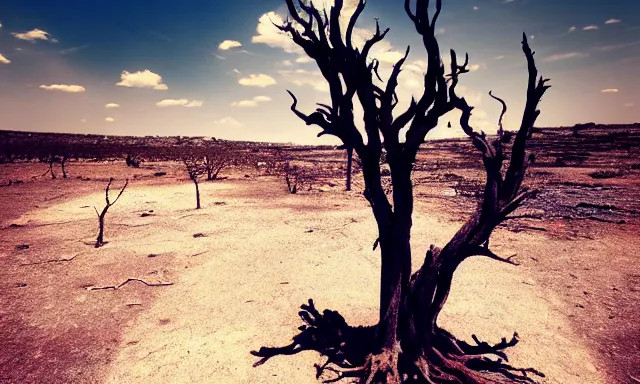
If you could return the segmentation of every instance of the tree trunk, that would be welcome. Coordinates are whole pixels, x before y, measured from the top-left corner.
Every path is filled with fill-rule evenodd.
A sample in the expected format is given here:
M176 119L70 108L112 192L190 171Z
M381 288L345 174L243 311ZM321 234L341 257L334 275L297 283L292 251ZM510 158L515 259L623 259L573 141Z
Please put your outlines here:
M349 147L348 149L347 147L347 160L346 181L346 191L351 191L352 177L352 170L353 152L353 148Z
M54 172L53 167L53 161L50 160L49 163L49 169L52 179L56 179L57 178Z
M65 168L66 159L63 158L61 161L61 169L63 174L63 178L65 179L67 178L67 174Z
M200 197L199 186L199 182L198 184L197 180L193 180L195 185L196 193L196 199L197 205L196 209L201 209Z
M97 248L101 247L104 243L103 239L104 229L104 222L106 211L104 209L103 213L98 216L99 218L99 233L96 240L95 247L96 248Z

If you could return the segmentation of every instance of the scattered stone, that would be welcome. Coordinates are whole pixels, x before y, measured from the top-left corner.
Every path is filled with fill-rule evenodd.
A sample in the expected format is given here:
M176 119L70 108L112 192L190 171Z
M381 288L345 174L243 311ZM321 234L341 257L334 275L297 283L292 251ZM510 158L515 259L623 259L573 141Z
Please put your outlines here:
M167 173L165 172L158 172L154 173L154 176L157 177L161 177L167 175Z
M22 245L18 245L14 248L17 250L25 250L30 248L31 247L27 244L20 244Z
M143 212L140 216L141 217L145 217L152 216L152 214L147 212Z
M197 233L192 236L195 238L208 237L205 234L201 233Z

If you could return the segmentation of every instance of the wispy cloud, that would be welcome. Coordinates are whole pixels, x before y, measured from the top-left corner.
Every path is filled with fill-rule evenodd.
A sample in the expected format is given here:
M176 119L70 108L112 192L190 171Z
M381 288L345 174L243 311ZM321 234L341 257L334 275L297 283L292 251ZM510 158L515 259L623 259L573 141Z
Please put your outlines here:
M577 28L575 26L571 26L570 28L569 26L568 33L574 32Z
M619 44L611 45L599 46L595 47L595 50L602 51L609 51L621 49L631 47L640 44L640 40L634 42Z
M77 52L90 46L87 44L84 45L61 50L60 53L61 55L65 55Z
M632 107L636 104L631 102L629 103L625 103L624 106L627 107Z
M578 58L582 58L588 56L588 54L577 52L569 52L567 53L555 54L547 57L542 60L544 62L553 62L562 60Z
M250 74L250 76L239 79L238 84L245 86L261 87L263 88L268 86L277 84L276 80L272 77L268 75L264 74Z
M114 122L115 120L114 118L110 117L106 117L105 120L107 122Z
M607 20L606 19L605 24L613 24L620 23L621 21L621 19L611 18Z
M583 27L582 30L586 31L593 30L597 30L600 28L596 25L590 25Z
M6 64L10 64L12 62L4 56L5 55L0 54L0 63Z
M241 47L242 45L239 41L231 40L225 40L219 44L218 49L221 50L228 50L232 48Z
M18 33L12 33L13 36L21 40L29 41L33 42L37 40L49 41L53 42L57 42L57 39L52 39L50 34L48 32L38 29L34 29L28 32Z
M109 103L105 105L105 108L109 109L118 108L120 107L120 105L116 103Z
M268 102L272 100L270 97L266 96L257 96L252 99L233 102L232 101L231 106L238 107L256 107L261 103Z
M618 89L614 88L610 88L606 89L603 89L602 88L601 93L618 93L619 91Z
M186 108L200 107L203 105L203 101L195 100L190 101L187 99L166 99L156 103L156 107L157 106L161 108L172 107L188 107Z
M54 84L52 85L41 85L38 87L45 90L54 91L58 91L72 93L78 93L85 92L85 88L83 86L77 85L70 85Z
M240 127L244 126L243 124L231 117L224 117L224 118L217 120L212 123L215 125L223 125L231 127Z
M168 86L164 84L161 76L146 69L146 70L133 73L127 71L123 71L121 75L121 81L115 84L117 86L129 87L138 88L148 88L156 90L167 90Z

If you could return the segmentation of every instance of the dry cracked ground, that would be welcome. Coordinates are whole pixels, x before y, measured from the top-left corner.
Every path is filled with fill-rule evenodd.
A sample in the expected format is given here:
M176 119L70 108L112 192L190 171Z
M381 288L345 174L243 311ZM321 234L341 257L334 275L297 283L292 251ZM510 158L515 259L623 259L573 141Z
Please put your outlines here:
M42 165L3 165L1 171L3 179L29 179L24 183L0 188L0 383L316 383L314 364L321 359L311 351L290 357L278 357L257 368L251 368L255 359L248 351L267 345L288 343L300 322L296 314L300 304L313 297L318 307L339 310L350 324L373 324L376 319L380 259L372 248L376 227L365 200L356 192L343 192L339 186L290 196L281 179L233 174L229 179L201 184L203 209L195 210L194 186L185 180L178 165L156 164L145 170L130 170L123 163L71 165L70 172L85 179L49 180L28 176L42 174ZM469 342L472 334L494 342L517 331L522 341L509 352L514 366L533 367L547 374L542 383L626 383L629 375L639 376L638 304L640 285L637 226L592 222L588 237L553 236L563 221L549 222L547 230L514 232L499 228L493 240L494 250L504 256L516 255L517 267L483 259L468 260L458 272L440 325ZM427 198L417 202L413 240L416 269L430 243L442 245L456 231L463 217ZM105 247L93 248L98 223L93 207L103 208L104 188L109 176L115 176L114 191L127 177L131 179L128 189L107 214ZM135 172L151 174L159 168L169 172L165 178L146 177ZM130 281L117 289L94 289L120 285L131 277L145 281Z

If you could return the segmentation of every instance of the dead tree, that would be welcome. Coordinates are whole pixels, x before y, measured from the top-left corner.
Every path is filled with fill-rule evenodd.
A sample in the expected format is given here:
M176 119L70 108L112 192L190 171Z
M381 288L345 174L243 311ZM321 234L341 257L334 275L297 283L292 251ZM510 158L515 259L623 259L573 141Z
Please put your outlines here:
M208 151L204 158L204 166L206 170L206 174L207 176L206 180L209 181L217 180L220 172L226 167L230 164L233 159L231 153L227 150L219 146Z
M310 191L311 189L315 178L308 169L299 165L295 165L290 163L290 161L286 161L283 166L283 172L285 181L287 185L288 190L290 194L295 194L302 188L306 186Z
M196 194L196 209L201 209L199 185L200 178L206 173L205 161L203 157L190 157L182 159L190 179L195 184Z
M539 78L532 52L523 34L522 47L528 66L527 99L520 126L510 144L501 123L507 105L497 98L503 105L496 139L474 130L470 124L472 108L456 89L461 75L468 72L468 54L461 64L454 50L450 50L451 64L447 74L442 61L435 26L441 11L442 1L436 0L434 13L430 16L429 0L404 1L405 11L420 35L427 52L427 64L422 95L394 117L393 111L399 101L396 92L399 74L409 52L397 62L384 86L374 81L379 63L367 58L371 48L383 39L389 30L381 31L377 21L375 34L360 47L354 47L352 39L355 24L366 3L361 0L343 32L340 17L343 0L337 0L328 12L322 12L307 3L286 0L291 19L278 26L316 62L330 89L331 105L320 105L313 114L305 114L297 109L297 98L289 92L293 99L291 110L307 124L321 127L320 135L328 134L338 137L347 147L352 147L361 160L365 188L364 195L370 204L377 224L378 238L375 243L381 253L379 320L376 326L366 328L349 326L337 312L326 310L321 314L310 301L299 314L304 323L290 345L275 348L265 347L251 353L261 358L255 365L260 365L273 356L294 354L304 350L315 350L327 357L327 362L318 368L318 377L325 371L335 372L336 380L355 377L362 383L467 383L534 382L527 374L543 375L533 369L517 369L507 364L504 350L518 343L518 334L493 346L474 337L476 346L460 340L438 326L437 320L450 292L454 272L466 258L482 256L513 264L511 260L498 257L487 247L493 230L526 199L534 195L534 191L521 187L528 164L526 145L540 111L536 108L548 87L547 79ZM427 134L437 126L440 118L454 109L461 112L460 125L481 156L486 175L483 197L476 210L447 244L442 249L433 245L426 251L423 265L412 275L410 240L414 200L411 177L417 153ZM388 199L381 183L380 156L385 149L391 177L392 193ZM353 101L356 96L364 111L364 133L354 125ZM502 149L509 144L510 152ZM487 355L499 357L493 361ZM399 134L406 127L406 135Z
M58 158L63 176L64 179L67 179L68 175L67 175L65 166L68 159L68 155L66 153Z
M109 208L115 204L123 193L126 188L128 184L128 179L126 180L124 185L113 202L110 201L109 194L109 189L113 181L113 178L110 178L105 190L105 197L106 205L100 213L94 205L94 210L98 216L99 224L99 233L96 240L95 249L101 247L104 243L104 227L105 217L107 212Z

